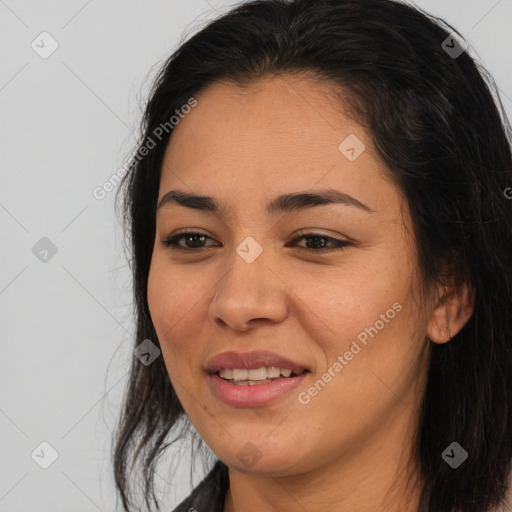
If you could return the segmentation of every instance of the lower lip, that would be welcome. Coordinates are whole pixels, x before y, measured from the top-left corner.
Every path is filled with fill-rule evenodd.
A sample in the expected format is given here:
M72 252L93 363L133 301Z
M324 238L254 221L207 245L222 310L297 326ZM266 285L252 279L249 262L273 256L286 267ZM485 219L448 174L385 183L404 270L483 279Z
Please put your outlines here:
M229 405L239 407L253 407L266 405L288 393L299 386L309 372L305 372L298 376L279 379L264 384L246 385L240 385L232 384L221 378L216 374L209 374L209 381L214 393L220 400Z

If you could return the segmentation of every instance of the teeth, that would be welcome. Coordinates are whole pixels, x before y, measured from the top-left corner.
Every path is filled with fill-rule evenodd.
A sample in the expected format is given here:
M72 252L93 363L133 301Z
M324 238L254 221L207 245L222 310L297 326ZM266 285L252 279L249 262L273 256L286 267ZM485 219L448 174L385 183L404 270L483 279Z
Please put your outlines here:
M233 369L224 369L220 374L221 377L227 379L233 379Z
M279 367L267 367L267 377L270 378L278 378L280 375L281 371Z
M249 383L251 386L253 381L263 381L278 378L282 376L286 378L292 376L292 370L287 368L281 368L271 366L273 367L262 367L255 369L223 369L219 371L219 376L224 379L238 381L251 381Z
M263 380L267 378L267 374L265 366L260 368L256 369L250 369L248 372L248 378L247 380L255 381L256 380Z
M235 380L248 380L248 375L249 371L246 369L233 369L233 377L231 377Z

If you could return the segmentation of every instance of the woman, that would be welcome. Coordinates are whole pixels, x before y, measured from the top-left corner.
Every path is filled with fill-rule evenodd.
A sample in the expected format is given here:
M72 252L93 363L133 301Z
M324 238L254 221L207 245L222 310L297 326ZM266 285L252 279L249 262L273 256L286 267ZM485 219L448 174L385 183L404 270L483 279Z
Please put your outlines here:
M512 160L504 108L493 100L494 81L468 54L455 29L406 4L380 0L259 0L245 3L205 27L177 50L162 68L149 99L138 149L124 184L126 219L131 235L138 346L144 339L146 359L134 358L114 453L116 483L125 509L133 511L128 473L136 462L142 463L147 508L156 497L152 485L157 456L167 447L166 440L195 439L218 458L209 475L175 511L286 511L290 510L480 512L505 509L512 457L512 203L505 194L512 184Z

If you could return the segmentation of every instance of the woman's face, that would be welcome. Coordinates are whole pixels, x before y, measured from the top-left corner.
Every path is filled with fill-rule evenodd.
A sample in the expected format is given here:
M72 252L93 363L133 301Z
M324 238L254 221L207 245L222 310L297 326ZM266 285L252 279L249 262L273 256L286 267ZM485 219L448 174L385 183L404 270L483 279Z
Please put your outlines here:
M171 382L191 422L216 455L238 471L290 474L331 466L364 454L376 464L397 456L411 430L424 387L428 356L426 335L431 309L421 298L419 270L409 210L398 189L391 183L365 129L342 113L326 85L311 79L291 76L263 79L244 89L232 84L215 83L196 97L197 105L176 125L165 154L159 193L155 240L148 285L149 306ZM211 200L172 200L170 190L197 196L209 196ZM313 195L296 199L295 194L325 194L329 189L333 202L314 200ZM229 378L267 379L262 383L230 383ZM164 245L168 238L192 232L198 235L174 239L175 245ZM295 370L289 378L286 369Z

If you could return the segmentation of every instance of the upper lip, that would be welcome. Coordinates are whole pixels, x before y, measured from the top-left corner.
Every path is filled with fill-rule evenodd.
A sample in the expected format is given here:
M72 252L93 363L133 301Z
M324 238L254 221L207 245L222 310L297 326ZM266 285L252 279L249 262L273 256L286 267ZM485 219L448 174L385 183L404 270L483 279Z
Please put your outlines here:
M211 358L207 363L206 370L209 374L213 374L223 369L254 369L264 367L271 367L271 366L290 369L294 374L301 374L304 370L309 371L306 366L293 362L286 358L275 353L267 351L255 351L242 353L233 351L228 351L217 355Z

